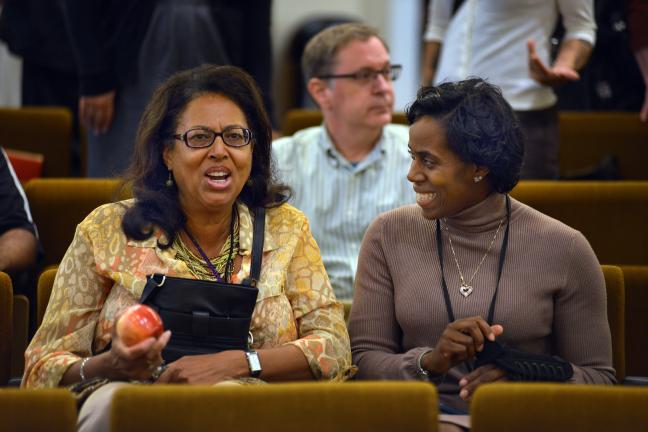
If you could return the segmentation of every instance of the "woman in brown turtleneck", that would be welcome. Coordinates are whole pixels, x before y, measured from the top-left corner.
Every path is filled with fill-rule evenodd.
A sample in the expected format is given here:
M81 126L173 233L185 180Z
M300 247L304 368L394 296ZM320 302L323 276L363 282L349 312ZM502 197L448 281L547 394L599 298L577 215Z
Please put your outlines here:
M491 339L528 353L557 355L573 365L572 383L615 383L606 306L605 282L597 258L583 234L507 196L517 182L523 157L523 138L513 112L497 88L478 78L421 89L415 102L409 107L411 167L408 176L417 195L417 204L384 213L373 222L364 237L357 270L353 305L349 325L354 363L359 367L359 379L428 379L438 385L442 413L466 414L471 396L480 383L505 379L505 372L490 363L473 370L475 355L482 350L485 340Z

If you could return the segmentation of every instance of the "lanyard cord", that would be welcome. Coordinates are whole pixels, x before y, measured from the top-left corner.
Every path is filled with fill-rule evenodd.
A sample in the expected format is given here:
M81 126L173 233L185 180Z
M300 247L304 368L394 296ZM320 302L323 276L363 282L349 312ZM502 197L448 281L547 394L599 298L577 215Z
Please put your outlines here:
M509 231L510 225L510 200L508 195L506 195L506 213L507 224L499 257L497 279L495 290L490 305L487 320L489 325L493 325L493 320L496 300L505 258L508 244ZM451 323L455 321L455 317L452 306L447 286L444 275L444 265L442 239L440 223L440 219L436 219L436 233L437 251L439 259L441 271L441 278L444 300L448 316Z
M224 278L227 282L230 278L230 274L232 270L232 260L234 240L234 235L235 217L238 217L235 206L234 204L230 225L230 245L227 262L226 262ZM208 267L219 283L225 283L223 279L199 244L190 232L186 226L184 229L190 239L206 263Z

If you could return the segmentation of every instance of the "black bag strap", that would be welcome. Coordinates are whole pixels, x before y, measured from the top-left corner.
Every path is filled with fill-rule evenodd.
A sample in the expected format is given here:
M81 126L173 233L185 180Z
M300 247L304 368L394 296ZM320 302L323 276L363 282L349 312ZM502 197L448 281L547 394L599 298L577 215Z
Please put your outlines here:
M251 263L250 272L250 276L244 279L242 283L245 285L256 287L258 281L260 276L264 241L265 219L265 207L259 207L254 211L253 234L253 241Z

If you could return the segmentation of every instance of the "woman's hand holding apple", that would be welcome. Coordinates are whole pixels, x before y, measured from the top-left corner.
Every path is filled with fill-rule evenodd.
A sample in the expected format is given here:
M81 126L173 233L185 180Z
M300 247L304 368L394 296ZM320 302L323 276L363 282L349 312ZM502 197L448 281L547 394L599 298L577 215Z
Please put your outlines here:
M143 305L134 305L127 309L118 319L113 331L111 348L109 354L109 366L112 372L111 379L145 380L149 378L156 367L162 364L161 352L168 342L171 335L170 331L163 331L162 322L153 310Z
M163 323L157 312L148 306L140 304L135 304L126 309L124 313L119 316L116 325L116 331L118 336L128 346L134 345L150 337L159 337L163 332Z

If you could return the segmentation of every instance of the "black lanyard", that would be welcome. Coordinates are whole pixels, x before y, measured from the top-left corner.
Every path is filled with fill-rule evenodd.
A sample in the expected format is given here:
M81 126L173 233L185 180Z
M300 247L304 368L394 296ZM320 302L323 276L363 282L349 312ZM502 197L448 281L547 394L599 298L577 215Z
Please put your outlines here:
M500 253L498 267L497 280L495 290L490 305L487 320L488 324L492 326L496 300L498 291L499 284L502 272L508 244L510 221L510 200L508 195L506 195L506 212L507 224ZM455 318L446 282L444 276L444 265L442 239L440 221L438 218L436 221L436 229L437 251L439 259L441 271L441 279L444 299L450 323L454 322Z
M233 208L230 226L230 245L228 257L225 268L224 281L204 251L186 227L184 229L190 239L199 252L218 282L223 283L229 280L233 265L232 259L233 251L235 218L238 217L236 210L236 206L234 204Z

